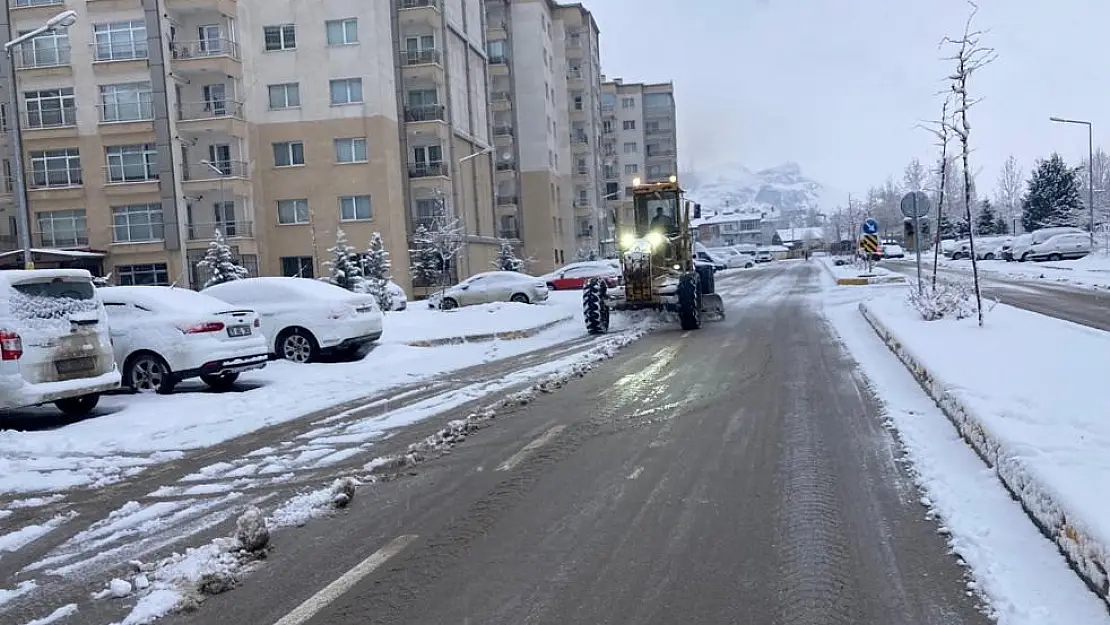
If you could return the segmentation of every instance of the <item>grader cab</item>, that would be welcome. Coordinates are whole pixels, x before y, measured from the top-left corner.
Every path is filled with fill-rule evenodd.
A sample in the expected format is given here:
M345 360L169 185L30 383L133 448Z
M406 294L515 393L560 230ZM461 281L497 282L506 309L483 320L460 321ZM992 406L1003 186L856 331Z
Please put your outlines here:
M653 309L676 312L683 330L699 329L702 325L703 313L724 318L723 301L715 292L713 267L695 264L693 246L693 234L690 227L691 205L683 199L684 192L673 175L668 182L642 184L636 179L632 188L633 204L631 221L621 219L619 213L613 216L617 229L618 252L623 276L623 287L609 288L602 279L588 281L583 290L583 305L587 330L590 334L601 334L608 331L610 311Z

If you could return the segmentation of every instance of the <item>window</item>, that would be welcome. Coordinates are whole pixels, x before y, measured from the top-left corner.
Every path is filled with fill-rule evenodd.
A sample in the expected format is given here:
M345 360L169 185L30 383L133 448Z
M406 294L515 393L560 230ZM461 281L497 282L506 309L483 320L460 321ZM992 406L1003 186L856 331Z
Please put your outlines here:
M611 120L604 120L603 123L603 133L609 133L613 132L613 124Z
M330 80L331 105L343 105L357 103L363 102L362 82L362 78L345 78L345 79Z
M266 26L263 28L264 34L264 49L267 51L291 50L296 48L296 29L294 24L286 24L284 25Z
M417 146L413 148L414 161L419 164L425 165L429 164L433 164L437 165L442 163L442 147L438 145L432 145L428 146Z
M335 139L334 143L337 163L349 163L368 162L367 143L366 138L342 138L340 139Z
M626 109L630 109L635 108L635 99L631 97L623 97L621 101L622 108Z
M18 66L30 68L51 67L69 65L71 58L71 46L67 31L63 28L53 32L46 32L19 46ZM20 31L21 36L27 32Z
M627 131L636 129L636 124L635 120L625 120L622 124L622 128Z
M63 88L25 92L25 104L27 119L27 127L32 128L48 128L72 126L76 124L74 89L70 87Z
M633 154L638 152L638 146L636 142L627 142L623 144L623 150L625 154Z
M628 175L638 174L638 164L628 164L624 166L624 174Z
M123 286L140 285L168 286L170 284L167 265L163 262L154 264L134 265L116 265L113 271L118 277L118 284Z
M275 167L285 167L296 166L305 164L304 149L303 142L299 141L292 141L288 142L278 142L272 144Z
M300 107L299 83L285 83L283 84L268 85L269 99L269 109L276 110Z
M148 58L148 49L146 25L145 20L131 20L98 24L94 24L94 61L112 61L142 59Z
M583 96L581 94L577 94L573 96L573 104L574 110L579 111L583 110L584 106L583 100Z
M326 21L326 27L327 41L328 45L349 45L358 43L358 30L356 17L347 19Z
M161 204L141 204L112 207L113 223L113 241L119 243L151 242L164 240L164 231L163 210Z
M600 97L601 103L602 110L613 109L616 107L617 95L610 93L602 93Z
M58 150L36 151L30 152L32 175L32 185L36 187L66 187L82 185L82 173L78 148L66 148Z
M620 192L620 188L619 183L615 182L608 182L605 187L606 199L614 199Z
M88 245L86 230L86 211L82 209L37 212L37 221L41 239L41 243L44 247L55 248L76 247Z
M104 85L100 86L101 98L101 122L117 122L151 120L154 118L153 109L153 98L150 81L142 82Z
M342 221L368 220L372 218L371 199L370 195L357 195L355 196L344 196L339 198L340 216Z
M658 121L646 121L645 124L645 133L652 134L660 132L660 125Z
M625 189L624 194L626 198L628 197L632 197L633 193L633 187L628 185Z
M487 43L487 51L490 63L498 64L499 63L505 63L508 55L507 53L508 49L507 41L502 39L497 40L492 40Z
M112 146L106 147L106 155L109 183L140 182L158 180L158 154L155 144L139 144L137 145Z
M281 257L282 275L288 277L314 278L313 265L313 258L310 256L296 256L292 257Z
M307 224L309 220L308 199L290 199L288 200L278 200L277 204L278 212L278 222L280 225Z
M409 90L407 94L409 107L415 108L438 105L438 93L436 89L421 89L417 90Z

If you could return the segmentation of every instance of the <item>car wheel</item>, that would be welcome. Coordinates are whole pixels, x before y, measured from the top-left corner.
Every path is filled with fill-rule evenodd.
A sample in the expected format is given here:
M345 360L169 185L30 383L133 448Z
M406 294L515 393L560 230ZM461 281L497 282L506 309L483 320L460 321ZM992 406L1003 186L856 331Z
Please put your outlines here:
M454 309L458 307L458 302L452 298L444 298L439 307L443 310L450 310Z
M551 282L550 281L547 285L548 289L552 291L558 290L555 283Z
M55 407L68 417L79 417L87 415L95 408L99 401L100 396L98 393L76 397L61 399L54 402Z
M1029 252L1026 252L1021 255L1019 262L1026 262L1029 260L1030 254Z
M213 390L222 392L231 390L239 377L239 373L227 373L218 375L201 375L201 380Z
M1048 256L1048 260L1052 262L1060 261L1062 260L1062 256L1061 255L1057 253L1053 253Z
M125 367L123 378L126 385L136 392L155 392L161 394L168 394L172 392L177 382L169 366L164 359L154 353L141 353L131 358Z
M318 344L312 335L306 330L299 328L294 328L284 331L278 340L277 352L280 357L293 362L302 364L310 362L316 358L318 350Z
M995 260L995 255L992 253L988 253L984 256L984 260Z
M526 304L530 303L528 298L525 294L521 293L516 293L511 296L510 301L517 303Z

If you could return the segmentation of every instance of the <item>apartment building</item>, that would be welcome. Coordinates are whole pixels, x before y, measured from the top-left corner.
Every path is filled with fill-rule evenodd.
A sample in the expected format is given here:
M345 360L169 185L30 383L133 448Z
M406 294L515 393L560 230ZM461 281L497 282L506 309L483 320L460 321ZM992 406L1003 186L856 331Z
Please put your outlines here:
M676 128L677 122L673 83L625 83L620 77L609 81L603 79L601 99L602 131L602 178L604 182L603 196L608 209L621 211L621 220L631 220L631 191L633 180L637 178L644 182L663 181L678 173L677 142ZM607 237L612 240L613 232L611 222L606 224Z
M532 259L531 272L542 273L571 260L579 249L596 251L600 202L598 146L600 135L600 63L597 26L591 14L580 4L560 4L551 0L487 0L487 42L495 151L497 212L500 235L522 241L523 255Z
M39 265L86 266L124 284L202 284L205 277L196 264L219 229L252 274L320 276L339 227L354 246L366 245L373 230L381 232L393 256L395 280L408 286L408 231L430 213L429 198L460 219L467 235L462 272L484 270L495 251L491 158L466 157L488 145L480 0L398 0L397 4L336 0L270 2L266 0L8 0L4 34L29 31L64 9L77 11L78 22L65 31L33 39L14 53L34 246L59 250L37 253ZM0 245L13 246L16 223L9 184L0 200Z

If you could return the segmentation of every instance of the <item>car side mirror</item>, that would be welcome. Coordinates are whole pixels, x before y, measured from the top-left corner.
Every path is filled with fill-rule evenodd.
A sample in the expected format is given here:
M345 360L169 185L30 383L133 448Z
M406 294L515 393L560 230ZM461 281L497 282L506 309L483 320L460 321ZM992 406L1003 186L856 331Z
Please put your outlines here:
M470 287L470 285L463 285L459 288L462 290L468 290Z

